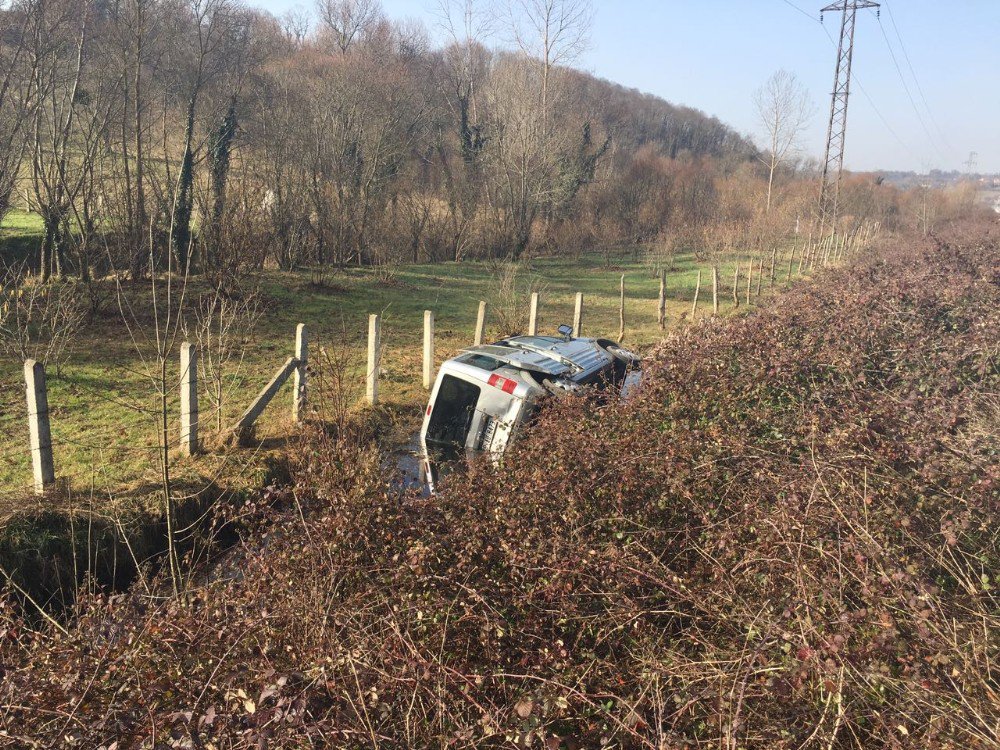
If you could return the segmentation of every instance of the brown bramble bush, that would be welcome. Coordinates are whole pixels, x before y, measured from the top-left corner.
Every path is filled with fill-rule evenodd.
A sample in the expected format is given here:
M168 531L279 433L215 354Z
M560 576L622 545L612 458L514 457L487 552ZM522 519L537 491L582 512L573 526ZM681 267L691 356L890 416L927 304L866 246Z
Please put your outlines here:
M450 479L440 495L430 500L387 489L377 452L349 431L310 433L297 457L293 508L261 499L261 532L244 543L237 574L172 598L153 599L140 591L82 601L67 634L25 628L10 608L3 611L0 727L21 746L250 748L265 747L990 748L1000 744L997 471L1000 257L994 224L952 226L942 237L887 239L875 254L776 297L772 307L735 319L691 326L667 338L650 359L643 389L622 405L571 397L552 405L498 468L482 461Z

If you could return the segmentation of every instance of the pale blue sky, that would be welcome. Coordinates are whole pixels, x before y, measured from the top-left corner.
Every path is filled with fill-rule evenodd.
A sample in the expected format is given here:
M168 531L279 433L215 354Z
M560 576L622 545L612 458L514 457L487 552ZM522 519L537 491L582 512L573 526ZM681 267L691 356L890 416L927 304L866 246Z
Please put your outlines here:
M978 172L1000 172L1000 0L884 0L880 23L872 10L859 13L846 163L851 169L961 170L971 151L978 151ZM839 34L839 17L831 13L820 26L818 8L832 0L594 0L595 17L588 50L578 59L577 66L608 79L714 115L745 133L758 134L751 94L779 67L794 72L809 90L817 111L802 143L806 152L822 156L836 50L827 34ZM438 0L381 0L388 16L421 20L434 33ZM249 0L277 14L291 6L312 7L312 0ZM916 107L911 103L889 51L887 37Z

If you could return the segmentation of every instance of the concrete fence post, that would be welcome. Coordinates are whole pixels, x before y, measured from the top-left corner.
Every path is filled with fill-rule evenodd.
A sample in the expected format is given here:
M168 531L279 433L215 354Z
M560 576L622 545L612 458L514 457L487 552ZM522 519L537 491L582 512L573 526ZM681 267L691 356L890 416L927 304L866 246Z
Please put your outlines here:
M487 312L487 301L480 301L478 310L474 341L474 345L482 345L484 340Z
M697 309L700 291L702 273L699 269L697 273L696 285L693 302L692 309L692 320L694 320Z
M293 393L292 416L294 422L300 423L304 420L307 400L308 335L306 325L301 323L296 326L295 349L295 356L297 363L293 376Z
M735 265L732 292L734 307L738 308L740 303L739 296L740 263L738 259Z
M529 321L528 326L528 335L535 336L538 334L538 317L539 295L537 292L533 292L530 297Z
M199 453L199 436L198 432L199 420L197 358L197 348L189 342L182 342L180 350L180 445L182 453L189 456Z
M576 293L573 327L572 335L575 339L582 335L583 309L583 303L584 297L582 292Z
M424 313L423 356L423 385L425 389L430 389L433 385L435 373L434 348L435 324L434 313L427 309Z
M367 372L366 393L367 401L371 406L378 402L378 381L380 368L381 348L381 323L379 314L370 314L369 319L368 342Z
M622 273L620 280L620 327L617 341L621 344L624 340L625 332L625 275Z
M659 273L659 289L657 313L658 325L661 331L665 329L666 315L666 271L661 269Z
M718 315L719 311L719 271L717 265L712 265L712 293L713 315Z
M30 440L35 492L40 495L55 482L55 478L45 373L44 365L29 358L24 365L24 372L29 423Z
M745 296L747 306L751 304L751 298L754 264L754 260L751 256L749 263L747 281Z

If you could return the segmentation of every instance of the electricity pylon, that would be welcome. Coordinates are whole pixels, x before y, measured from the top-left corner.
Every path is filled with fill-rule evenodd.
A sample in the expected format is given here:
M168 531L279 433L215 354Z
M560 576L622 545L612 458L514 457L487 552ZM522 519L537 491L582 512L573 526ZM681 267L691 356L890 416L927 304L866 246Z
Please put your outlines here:
M847 127L847 120L857 11L861 9L880 8L880 4L869 0L840 0L821 9L821 13L841 11L841 27L826 147L823 168L819 207L822 237L829 225L836 232Z
M968 174L972 174L976 171L977 163L978 153L974 151L970 152L968 160L963 164L966 168Z

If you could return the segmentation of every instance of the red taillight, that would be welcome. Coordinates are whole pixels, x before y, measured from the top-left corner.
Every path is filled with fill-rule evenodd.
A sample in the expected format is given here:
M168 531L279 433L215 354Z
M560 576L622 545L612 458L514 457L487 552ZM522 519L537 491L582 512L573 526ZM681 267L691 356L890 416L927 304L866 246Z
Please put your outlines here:
M426 415L430 415L432 410L432 406L433 405L429 404L426 411Z
M511 394L514 392L517 386L517 382L510 379L508 379L496 374L492 374L489 378L488 382L490 386L499 388L506 393Z

